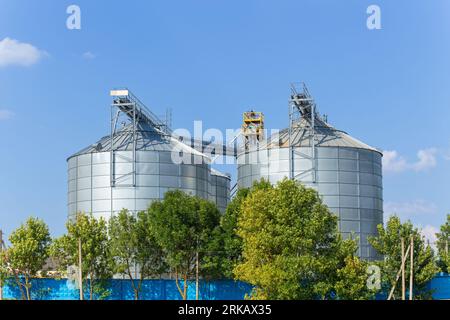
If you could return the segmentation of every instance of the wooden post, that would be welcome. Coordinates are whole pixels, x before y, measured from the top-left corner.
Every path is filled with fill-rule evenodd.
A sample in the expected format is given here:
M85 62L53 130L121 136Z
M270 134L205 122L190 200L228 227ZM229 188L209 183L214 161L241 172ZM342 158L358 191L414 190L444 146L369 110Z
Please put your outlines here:
M403 265L406 263L406 256L408 256L410 248L410 246L409 245L406 251L404 259L402 261L402 265L399 269L397 273L395 281L392 287L387 300L392 300L390 299L394 296L394 292L396 288L398 282L401 276L402 270Z
M81 238L79 238L78 243L78 276L79 288L80 300L83 300L83 285L82 266L82 247Z
M199 256L198 251L197 249L196 256L196 300L199 300Z
M405 260L405 244L403 236L401 239L401 254L402 266L401 264L402 272L401 278L402 284L402 300L404 300L406 299L405 295L406 291L405 286L405 263L402 262Z
M410 281L409 296L409 300L413 300L413 288L414 270L414 238L415 237L411 236L410 251Z

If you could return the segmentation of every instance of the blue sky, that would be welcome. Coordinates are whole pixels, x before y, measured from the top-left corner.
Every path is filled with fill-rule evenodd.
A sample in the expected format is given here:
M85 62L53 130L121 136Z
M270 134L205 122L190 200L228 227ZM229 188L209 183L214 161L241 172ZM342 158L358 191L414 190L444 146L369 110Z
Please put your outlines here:
M448 186L450 179L450 89L450 41L450 2L446 0L418 1L345 0L265 1L256 0L108 1L0 0L0 226L7 234L31 215L39 216L48 222L54 235L63 234L66 217L66 158L106 134L109 129L109 88L128 86L157 114L163 114L168 106L173 109L173 128L192 128L194 120L203 120L204 128L239 128L242 112L252 107L265 113L267 128L283 128L287 126L287 102L290 82L306 81L322 113L328 114L330 123L369 144L387 151L384 180L385 218L395 210L401 217L410 219L430 234L442 223L450 209ZM382 30L368 30L366 9L372 3L381 7ZM72 3L81 7L81 30L68 30L66 9ZM232 171L232 166L218 169ZM20 51L12 54L8 48Z

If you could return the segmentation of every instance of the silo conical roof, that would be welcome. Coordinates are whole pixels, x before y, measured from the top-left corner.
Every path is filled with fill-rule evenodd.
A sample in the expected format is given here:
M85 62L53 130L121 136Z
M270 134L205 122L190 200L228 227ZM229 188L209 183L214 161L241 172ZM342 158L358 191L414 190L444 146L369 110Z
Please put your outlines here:
M208 156L191 147L172 136L163 134L144 124L140 123L137 131L136 129L136 151L166 151L170 152L176 150L208 158ZM131 124L124 127L114 134L112 144L112 149L116 151L133 151L133 128ZM102 152L109 152L111 149L111 135L106 135L98 141L90 146L85 148L70 157L84 154Z
M335 128L318 117L317 117L314 124L315 146L318 147L344 147L364 149L382 153L381 151L360 141L341 130ZM291 140L289 133L289 128L284 129L275 134L270 137L259 146L259 148L278 148L289 147L291 142L294 147L311 147L311 120L306 118L301 118L291 129Z

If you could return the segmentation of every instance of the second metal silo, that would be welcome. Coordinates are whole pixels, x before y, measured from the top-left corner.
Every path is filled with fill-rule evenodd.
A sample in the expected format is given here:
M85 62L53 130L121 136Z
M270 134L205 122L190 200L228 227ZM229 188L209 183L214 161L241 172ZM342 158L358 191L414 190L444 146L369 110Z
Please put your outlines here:
M238 165L238 187L250 187L254 181L264 178L274 183L286 177L297 180L306 186L317 190L325 203L339 218L339 229L344 237L359 237L359 254L362 258L370 260L379 258L378 253L368 244L368 237L377 235L377 224L383 224L382 152L352 137L343 131L337 129L328 124L324 118L317 113L314 101L305 86L301 91L293 88L289 108L289 127L258 143L246 144L237 157Z

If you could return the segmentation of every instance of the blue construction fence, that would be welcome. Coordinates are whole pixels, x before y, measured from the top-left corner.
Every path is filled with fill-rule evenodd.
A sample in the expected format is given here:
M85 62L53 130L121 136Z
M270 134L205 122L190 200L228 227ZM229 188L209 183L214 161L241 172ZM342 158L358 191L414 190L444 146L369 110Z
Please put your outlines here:
M204 300L243 300L248 293L249 295L253 287L248 284L243 282L230 280L217 280L213 281L200 281L199 286L199 299ZM74 282L66 279L33 279L32 284L31 295L33 300L79 300L79 291ZM181 296L177 288L175 280L143 280L140 296L140 300L181 300ZM104 297L105 300L134 300L134 293L131 280L114 279L108 281L105 287L107 293ZM12 279L4 284L4 299L21 299L21 292ZM188 282L188 300L195 300L196 296L196 287L195 282ZM84 294L86 299L90 296L87 287ZM183 282L179 284L182 286Z
M432 279L429 284L429 288L433 293L433 299L440 300L450 300L450 274L446 274L442 273Z
M217 280L213 281L201 281L199 285L199 299L204 300L243 300L252 290L252 286L243 282L228 280ZM33 300L79 300L79 291L73 281L65 279L33 279L31 294ZM175 280L144 280L140 294L140 299L145 300L182 300L176 285ZM129 280L114 279L109 281L106 287L107 293L106 300L134 300L134 293L131 281ZM428 287L433 293L433 299L450 299L450 275L446 274L439 274L430 282ZM4 284L4 299L21 299L21 292L11 279L10 281ZM188 282L188 299L194 301L196 292L195 287L195 282ZM379 294L376 299L385 299L385 295ZM85 290L85 297L89 297L89 290Z

